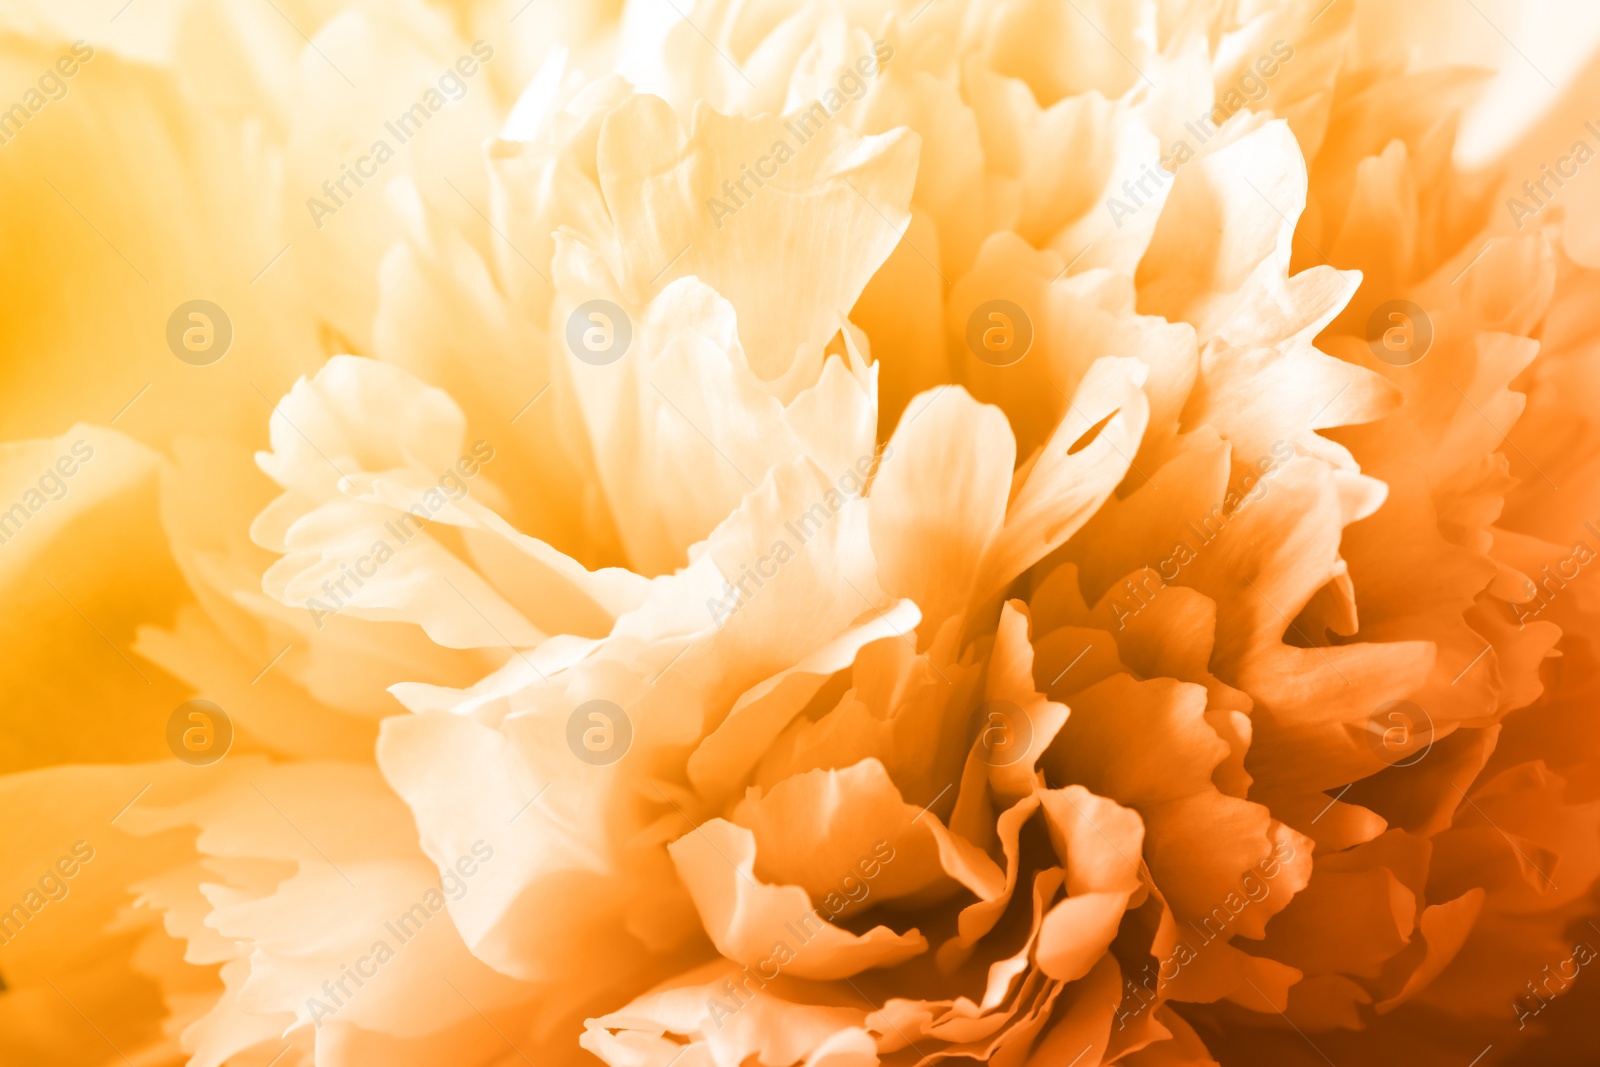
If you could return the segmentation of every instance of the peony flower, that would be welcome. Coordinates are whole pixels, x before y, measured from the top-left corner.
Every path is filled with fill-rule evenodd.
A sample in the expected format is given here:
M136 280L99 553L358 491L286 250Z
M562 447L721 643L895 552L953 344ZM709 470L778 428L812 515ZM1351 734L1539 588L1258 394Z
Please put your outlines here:
M1600 479L1590 303L1597 283L1590 64L1561 58L1565 87L1481 168L1457 141L1478 110L1516 104L1511 68L1548 58L1454 5L973 2L626 5L621 8L402 4L203 5L7 15L19 110L0 113L18 281L0 532L15 651L0 803L10 820L0 897L0 1043L8 1062L288 1065L597 1063L621 1067L1124 1064L1580 1062L1600 863L1595 697Z

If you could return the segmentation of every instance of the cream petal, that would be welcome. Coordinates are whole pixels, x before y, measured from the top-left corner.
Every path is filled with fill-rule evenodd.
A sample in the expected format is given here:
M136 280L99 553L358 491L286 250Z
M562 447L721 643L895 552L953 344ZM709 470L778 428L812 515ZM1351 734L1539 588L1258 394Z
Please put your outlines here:
M849 898L840 914L847 915L881 901L920 893L932 887L948 891L947 878L962 883L980 896L996 893L1003 874L988 856L916 805L905 802L878 761L870 759L841 770L809 772L789 778L761 794L752 791L732 812L733 821L751 830L756 839L755 873L765 882L801 886L815 899L843 896ZM866 887L859 901L854 895L857 886Z
M1015 458L1014 446L1003 415L996 409L975 403L961 387L949 387L921 397L908 409L887 448L869 499L873 548L880 562L880 580L887 591L916 601L923 614L923 634L932 634L949 617L962 614L976 593L979 564L1001 531Z
M1138 273L1141 312L1194 323L1203 344L1217 336L1241 345L1309 330L1311 334L1334 317L1354 290L1356 281L1321 266L1291 280L1289 270L1294 223L1305 206L1306 167L1287 124L1241 113L1233 117L1177 175Z
M868 1054L872 1042L861 1026L871 1008L855 1003L813 1005L784 997L793 985L786 979L764 984L726 961L718 961L685 974L612 1013L588 1021L582 1045L615 1067L662 1067L676 1059L720 1067L742 1063L754 1054L769 1062L828 1062L828 1053L844 1056L843 1063L861 1062L847 1057ZM664 1033L690 1035L689 1045L664 1039Z
M756 377L766 382L811 382L816 376L815 356L835 330L838 316L852 306L872 272L889 254L904 227L915 169L917 137L904 131L861 139L832 124L798 143L778 119L747 120L724 117L701 107L687 137L664 102L638 96L607 117L598 148L600 183L621 238L626 287L643 298L691 273L728 298L740 316L739 334ZM794 156L795 166L777 162L779 177L734 198L738 219L717 219L706 206L709 199L726 205L723 182L742 178L741 165L759 165L781 141ZM768 252L784 248L787 256L775 263Z
M713 942L725 956L749 966L767 958L785 933L802 941L785 970L796 977L820 980L844 978L874 967L894 966L927 950L927 941L913 929L904 935L878 925L862 936L851 934L815 915L811 897L802 887L758 882L753 874L756 846L752 831L717 818L678 839L669 848L680 877L684 880Z
M592 991L616 981L597 964L609 953L638 947L618 926L621 910L636 893L619 874L639 866L626 847L606 845L604 828L620 818L599 805L579 803L577 791L589 767L547 745L536 747L452 714L433 712L386 721L377 753L385 777L414 811L425 850L444 867L480 837L496 842L495 863L485 865L472 892L451 910L471 950L503 972L531 981L552 982L561 972L560 960L584 941L596 966L566 980ZM474 789L461 790L451 767L473 767ZM439 765L432 758L442 751L458 757Z
M850 629L793 667L743 693L723 721L690 756L685 769L690 781L703 795L716 796L729 792L752 770L776 738L834 674L850 667L861 648L871 642L899 636L915 628L920 616L911 601L901 601L886 612Z
M1055 850L1066 866L1066 898L1050 909L1041 928L1038 953L1039 967L1057 981L1072 982L1088 975L1116 936L1131 898L1142 886L1142 873L1132 857L1140 855L1143 843L1143 825L1136 813L1076 786L1042 792L1041 801Z
M1024 604L1010 600L1003 605L985 687L985 704L979 708L973 752L992 764L988 781L995 800L1008 805L1037 788L1036 765L1068 718L1071 712L1064 704L1053 702L1035 688L1035 649L1029 640L1029 619ZM1024 740L1025 747L1017 752L1017 741Z
M464 173L446 162L476 153L476 147L494 132L497 107L490 78L457 79L466 88L458 100L448 101L438 83L463 54L488 64L494 57L493 45L485 41L479 53L457 38L444 13L409 4L389 8L347 7L323 24L300 55L283 162L282 219L305 287L303 299L359 352L370 352L379 295L378 272L357 266L376 263L401 236L401 226L384 193L394 178L410 178L431 202L467 227L481 224L477 211L487 202L485 173L478 167Z
M1148 403L1139 388L1148 374L1145 365L1134 359L1100 359L1090 368L1076 392L1074 400L1044 449L1018 472L1017 485L1008 505L1004 527L986 556L978 588L984 597L1007 584L1018 574L1066 542L1092 516L1126 474L1147 423Z

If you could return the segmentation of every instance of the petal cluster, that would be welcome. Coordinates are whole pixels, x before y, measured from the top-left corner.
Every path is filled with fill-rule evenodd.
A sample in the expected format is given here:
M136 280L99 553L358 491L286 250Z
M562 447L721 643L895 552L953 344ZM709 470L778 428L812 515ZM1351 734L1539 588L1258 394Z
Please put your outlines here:
M1472 1055L1577 1055L1561 1011L1587 962L1600 868L1600 593L1596 178L1548 184L1538 161L1576 158L1588 72L1490 169L1467 167L1457 140L1493 53L1429 35L1448 5L1401 16L1376 3L963 0L622 5L406 4L299 4L270 24L237 5L173 4L148 40L95 35L71 122L23 127L13 192L71 170L62 198L132 270L97 254L72 285L108 294L82 317L17 316L8 351L40 342L74 373L165 330L182 372L146 370L68 388L20 370L0 479L0 580L17 605L17 711L0 740L0 809L23 829L6 841L0 921L0 1049L19 1062L102 1063L78 1019L130 1062L229 1067L607 1062L612 1067L917 1067L958 1059L1005 1067L1472 1061ZM234 344L210 362L165 303L208 282ZM8 20L7 67L74 47L72 17ZM104 116L103 150L154 174L118 189L85 162ZM56 222L11 223L23 246L50 248Z

